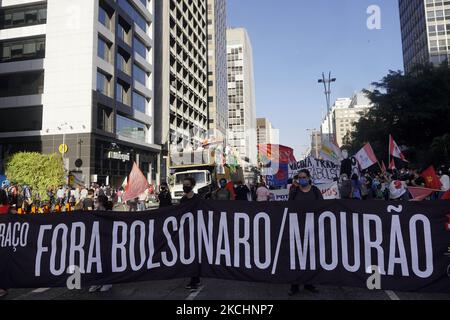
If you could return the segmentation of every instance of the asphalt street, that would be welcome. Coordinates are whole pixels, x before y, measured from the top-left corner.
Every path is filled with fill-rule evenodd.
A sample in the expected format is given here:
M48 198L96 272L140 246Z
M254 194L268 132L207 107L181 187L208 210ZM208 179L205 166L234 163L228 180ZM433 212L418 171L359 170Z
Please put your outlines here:
M259 300L263 301L278 300L450 300L450 295L444 294L412 293L386 291L382 290L372 291L365 289L338 287L318 286L319 293L311 293L302 289L298 295L291 297L287 294L289 287L285 285L280 285L219 280L215 279L202 279L202 284L197 291L191 291L184 289L189 279L179 279L175 280L133 283L116 285L108 292L89 293L87 288L71 291L65 288L12 289L3 300Z

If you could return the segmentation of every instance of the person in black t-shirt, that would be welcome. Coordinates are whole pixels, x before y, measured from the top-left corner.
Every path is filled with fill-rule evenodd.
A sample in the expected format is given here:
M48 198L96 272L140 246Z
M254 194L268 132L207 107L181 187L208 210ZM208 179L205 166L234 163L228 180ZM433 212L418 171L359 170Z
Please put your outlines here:
M180 201L180 205L181 204L187 203L191 201L194 201L200 198L197 194L193 191L196 184L196 182L194 178L190 177L186 177L183 182L183 187L184 195ZM189 283L186 285L186 289L191 290L197 290L201 284L200 280L200 276L196 276L191 278Z
M242 181L238 181L237 184L237 186L235 190L236 196L236 200L241 201L248 201L249 197L249 195L251 192L249 188L245 185L244 185Z
M298 172L298 186L292 187L289 196L289 201L300 201L304 202L311 201L324 200L321 191L317 187L312 185L311 176L309 170L304 169ZM292 284L290 289L287 295L293 296L299 292L299 284ZM309 284L305 284L304 287L307 290L314 293L318 292L317 288Z
M172 206L172 200L169 188L168 189L168 185L166 182L162 182L160 188L160 192L158 195L159 207L162 208L168 207Z

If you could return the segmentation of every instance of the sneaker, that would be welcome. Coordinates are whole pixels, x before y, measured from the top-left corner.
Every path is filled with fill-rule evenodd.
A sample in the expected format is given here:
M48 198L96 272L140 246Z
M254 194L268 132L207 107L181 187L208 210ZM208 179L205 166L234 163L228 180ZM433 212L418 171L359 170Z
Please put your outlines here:
M299 293L299 286L297 285L291 285L291 287L289 291L288 290L288 295L291 296L293 296Z
M0 298L2 298L6 296L7 294L8 296L8 291L3 289L0 289Z
M315 286L306 284L305 287L304 285L305 290L309 291L313 293L318 293L319 291Z
M102 286L101 287L100 292L106 292L112 289L113 286L111 285L104 285Z
M99 285L96 286L91 286L89 289L89 293L93 293L98 291L103 287Z

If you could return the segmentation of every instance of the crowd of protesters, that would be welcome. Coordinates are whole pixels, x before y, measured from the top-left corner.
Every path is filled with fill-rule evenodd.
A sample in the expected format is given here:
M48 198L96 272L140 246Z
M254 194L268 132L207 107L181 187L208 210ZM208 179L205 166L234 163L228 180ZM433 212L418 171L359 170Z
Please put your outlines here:
M125 203L123 199L125 192L123 188L114 188L104 185L93 184L89 187L74 187L60 186L54 189L48 188L45 200L30 187L11 184L1 188L6 194L8 209L18 214L30 214L53 213L95 210L99 196L104 195L108 200L107 209L118 211L144 211L150 208L173 206L169 185L163 182L157 191L151 184L139 197ZM420 174L418 170L406 169L373 173L366 171L361 174L341 175L338 182L340 199L367 200L411 200L412 196L408 191L408 187L419 187L426 188L426 181ZM216 200L256 201L261 202L274 200L273 193L263 180L256 185L247 185L240 181L235 183L222 178L218 183L218 189L205 197ZM436 190L425 200L437 200L450 190L450 168L442 166L436 171L441 185L440 190ZM289 200L294 200L302 196L296 191L307 182L298 174L288 181ZM314 192L320 191L315 187Z
M123 200L125 192L123 187L117 189L104 185L93 184L89 187L84 187L80 186L76 187L60 186L56 188L49 188L45 198L33 191L32 187L10 184L1 188L6 194L7 201L12 211L17 214L31 214L54 213L81 211L92 211L97 207L99 196L105 196L108 201L106 209L110 210L125 211L144 211L148 209L153 202L157 203L157 196L154 187L150 185L144 193L137 198L126 203Z

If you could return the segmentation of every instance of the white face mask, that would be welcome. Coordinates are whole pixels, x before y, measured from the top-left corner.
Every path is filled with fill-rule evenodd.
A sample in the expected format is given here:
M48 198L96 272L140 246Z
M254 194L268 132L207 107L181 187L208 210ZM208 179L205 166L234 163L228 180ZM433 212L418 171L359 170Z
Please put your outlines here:
M342 155L344 159L348 159L349 155L348 156L348 151L347 150L343 150L342 153Z

